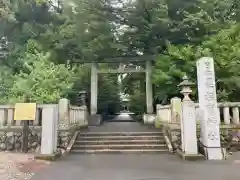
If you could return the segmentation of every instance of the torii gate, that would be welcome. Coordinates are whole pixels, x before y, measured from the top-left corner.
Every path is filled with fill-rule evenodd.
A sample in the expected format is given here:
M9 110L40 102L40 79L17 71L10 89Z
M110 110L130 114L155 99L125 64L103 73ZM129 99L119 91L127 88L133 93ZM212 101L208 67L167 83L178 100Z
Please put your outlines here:
M101 119L100 115L97 115L97 111L98 107L97 108L98 87L98 74L105 73L109 74L111 73L115 74L134 73L145 73L146 81L146 103L147 111L146 113L150 115L153 114L153 94L151 78L152 68L152 63L154 59L155 61L155 56L137 56L135 57L121 57L104 59L103 61L99 61L93 62L91 64L91 93L90 112L91 116L90 120L90 124L95 125L100 123ZM98 63L118 63L119 67L116 69L108 69L103 70L99 69ZM143 62L145 63L145 67L134 68L128 67L125 66L126 62L129 64L130 63Z

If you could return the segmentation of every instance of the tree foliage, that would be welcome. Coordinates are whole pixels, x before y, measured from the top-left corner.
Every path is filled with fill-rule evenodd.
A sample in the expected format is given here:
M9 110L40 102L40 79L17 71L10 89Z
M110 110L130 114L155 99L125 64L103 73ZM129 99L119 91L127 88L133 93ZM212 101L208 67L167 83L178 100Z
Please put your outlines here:
M235 82L237 71L230 73L235 69L239 69L236 65L234 69L231 64L237 64L237 50L233 53L232 48L238 48L238 44L231 36L228 29L235 29L235 25L239 23L240 18L238 1L232 0L226 0L222 1L214 0L207 1L201 0L181 1L171 0L154 0L144 1L133 1L128 6L126 12L122 15L126 26L124 34L121 36L123 43L128 44L128 54L144 54L142 55L153 54L158 55L156 61L154 68L153 78L155 86L155 98L159 100L163 103L169 103L169 99L174 96L180 96L179 90L176 86L182 81L182 76L186 74L191 77L194 82L196 82L196 61L200 56L209 55L214 57L216 64L216 72L218 81L218 100L233 101L237 100L236 94L239 90L236 85L230 84L228 80L231 76L235 77L233 81ZM130 84L128 80L132 78L126 78L126 84ZM144 77L138 77L144 82ZM132 87L128 86L129 92ZM219 64L226 63L225 66ZM141 92L146 91L143 88ZM197 100L196 94L194 97ZM228 57L223 58L224 55ZM233 87L232 91L230 87Z
M50 53L45 53L39 52L33 47L29 47L28 51L26 52L22 61L24 62L23 69L17 74L12 77L12 85L9 87L8 92L4 99L8 102L14 103L15 102L23 102L27 96L31 98L31 102L32 101L39 103L51 103L55 102L62 97L66 97L66 96L71 89L77 77L76 76L75 69L70 69L70 67L63 64L57 65L50 61Z
M196 67L196 60L202 57L206 56L214 58L216 75L216 80L218 99L221 101L235 101L239 100L238 93L240 92L239 85L240 81L239 76L239 62L240 50L239 52L240 45L238 40L240 33L240 25L235 25L230 28L222 30L217 34L206 38L201 44L197 46L187 45L181 45L175 46L169 44L168 48L165 52L165 54L159 56L155 67L154 78L154 82L159 85L165 83L163 90L160 85L157 89L158 95L162 97L178 95L180 90L176 88L184 74L189 75L192 80L197 84Z
M186 74L196 83L196 60L202 56L213 56L215 61L217 89L219 101L238 101L239 85L239 33L240 5L237 0L188 0L137 0L133 1L119 0L57 0L53 1L43 0L0 0L0 37L6 38L8 43L7 50L0 49L0 54L4 52L7 56L0 56L0 84L0 102L5 103L22 101L25 95L31 93L32 100L43 103L55 102L62 96L69 97L73 104L77 93L82 90L86 90L90 96L90 63L94 60L104 61L104 58L120 56L157 55L154 67L153 79L155 90L155 98L167 103L169 98L179 95L179 90L175 86L181 82L182 75ZM143 104L145 104L145 77L140 74L127 74L123 81L124 91L130 95L130 103L131 109L137 112L144 111ZM117 76L101 75L99 79L99 112L108 107L119 107L119 89L117 83ZM113 67L112 64L105 63L101 68ZM194 95L195 100L198 96Z

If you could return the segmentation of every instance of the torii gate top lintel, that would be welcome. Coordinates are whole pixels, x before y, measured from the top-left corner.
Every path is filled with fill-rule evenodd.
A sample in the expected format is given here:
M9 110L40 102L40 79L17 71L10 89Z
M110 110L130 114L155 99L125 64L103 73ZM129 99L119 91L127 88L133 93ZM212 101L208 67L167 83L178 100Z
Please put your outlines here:
M117 57L109 58L105 58L102 60L95 61L95 62L102 63L118 63L133 62L139 62L154 61L156 58L156 56L152 55L144 55L140 56L125 56Z
M106 58L101 61L93 61L91 62L92 66L92 70L96 68L97 73L101 73L105 74L105 73L109 74L113 73L115 74L134 73L146 73L146 71L151 71L150 68L150 67L152 63L156 58L156 56L152 55L151 56L147 55L144 55L140 56L126 56L110 58ZM106 69L99 69L98 63L99 64L104 64L102 63L107 63L114 64L112 63L119 64L119 65L117 69L110 68ZM137 65L137 63L142 63L142 65ZM145 63L145 67L141 66Z
M82 60L78 62L74 62L77 63L124 63L129 62L127 63L136 62L142 62L151 61L155 61L156 57L156 55L140 55L138 56L127 56L111 57L103 58L99 58L95 60L90 61L88 60Z

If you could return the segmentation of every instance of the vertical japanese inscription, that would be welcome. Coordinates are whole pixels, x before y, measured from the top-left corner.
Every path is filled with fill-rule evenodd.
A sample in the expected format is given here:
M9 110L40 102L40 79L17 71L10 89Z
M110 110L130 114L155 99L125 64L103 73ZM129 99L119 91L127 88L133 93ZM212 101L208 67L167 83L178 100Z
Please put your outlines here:
M218 123L217 114L218 114L217 109L217 103L216 96L215 81L214 68L213 61L207 59L206 58L204 62L205 68L205 73L204 77L206 93L205 96L206 108L206 112L205 110L206 115L208 130L208 140L212 141L220 139L219 138L219 133L216 131L219 131L218 127Z
M220 137L219 130L219 125L220 119L217 104L216 90L215 83L214 63L212 58L201 58L198 62L198 73L199 84L198 88L199 94L199 105L201 110L203 110L203 118L204 132L205 141L204 144L209 147L213 147L218 146L220 145L219 138Z

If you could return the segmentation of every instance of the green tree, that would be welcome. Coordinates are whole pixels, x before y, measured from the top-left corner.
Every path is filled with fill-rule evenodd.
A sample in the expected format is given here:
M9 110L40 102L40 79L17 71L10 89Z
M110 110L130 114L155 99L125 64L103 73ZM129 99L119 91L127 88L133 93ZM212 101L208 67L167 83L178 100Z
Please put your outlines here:
M155 96L158 100L167 102L173 96L179 95L179 91L176 87L181 81L182 76L186 73L196 82L196 57L200 57L202 52L201 47L202 42L211 37L215 37L222 29L228 28L234 24L238 23L240 19L239 8L239 3L234 0L227 0L221 1L215 0L205 1L199 0L183 1L169 0L165 1L159 0L144 0L140 1L134 1L130 2L124 12L119 12L123 18L122 24L125 25L124 33L120 37L120 39L127 48L127 54L131 55L144 54L142 55L155 54L159 55L156 60L155 71L153 75L153 78L156 89L155 90ZM218 92L220 100L223 95L229 97L225 91L222 90ZM133 84L129 81L136 81L136 78L127 78L127 84ZM221 76L224 76L226 70L221 69ZM139 93L139 94L144 93L145 89L143 87ZM142 76L141 81L144 82L145 80ZM221 53L213 55L215 56ZM131 95L134 96L133 92Z
M15 102L20 102L25 100L26 96L30 96L32 101L39 103L54 103L58 101L62 97L66 97L68 93L71 89L75 80L76 82L77 74L74 68L70 70L70 66L65 66L64 64L60 65L55 65L49 58L51 57L49 53L44 53L39 51L33 47L31 47L31 43L30 41L28 50L25 54L23 61L24 63L24 67L21 72L13 76L13 84L9 88L7 92L7 96L4 98L6 102L14 103Z
M180 44L196 44L201 42L206 35L211 35L218 32L220 29L228 27L236 22L240 20L239 9L239 3L235 0L226 0L222 1L216 0L205 1L201 0L193 0L189 1L179 0L144 0L140 1L131 1L130 3L122 15L124 20L122 25L126 26L123 34L120 38L124 44L128 47L128 54L137 54L140 52L146 54L155 54L162 53L166 48L168 41L175 45Z
M158 85L157 92L160 97L169 97L179 95L179 89L176 88L178 84L182 81L181 79L185 73L196 83L197 78L196 73L196 60L204 56L209 56L214 58L216 75L218 101L238 101L239 99L238 94L239 90L239 55L240 57L239 51L240 45L238 41L240 30L240 25L234 25L229 29L225 29L221 31L217 34L213 36L207 38L203 41L201 45L196 46L184 45L175 46L173 45L169 45L167 50L166 50L165 54L159 56L156 63L155 70L153 75L154 83Z
M18 90L21 84L29 88L35 100L45 102L53 101L60 96L66 96L74 100L77 91L86 90L90 95L90 64L80 64L84 62L90 63L94 60L102 61L108 57L146 55L158 55L153 76L155 86L156 97L163 100L179 94L176 85L181 82L181 77L186 73L196 82L195 60L203 55L211 55L215 58L219 101L233 101L238 100L237 93L239 89L238 83L239 79L238 56L238 26L240 18L240 5L237 0L210 0L206 1L200 0L140 0L136 1L114 0L73 0L69 1L59 0L54 3L47 0L0 0L0 37L6 37L8 41L8 56L1 58L1 66L0 70L1 80L1 102L14 101L22 98L27 90ZM125 90L132 100L131 107L137 111L143 111L138 104L144 104L145 98L145 80L144 76L137 74L128 74L124 81ZM116 102L116 107L119 102L117 83L117 77L102 75L99 80L99 110L106 106L106 102ZM52 81L61 84L57 77L61 73L70 81L61 83L69 88L65 89L60 85L51 85L47 91L44 78L37 80L42 86L36 89L32 88L39 85L32 81L38 74L43 77L50 76ZM102 68L112 67L116 65L106 63ZM53 67L53 72L43 69Z

